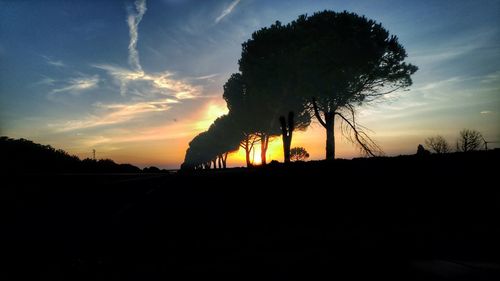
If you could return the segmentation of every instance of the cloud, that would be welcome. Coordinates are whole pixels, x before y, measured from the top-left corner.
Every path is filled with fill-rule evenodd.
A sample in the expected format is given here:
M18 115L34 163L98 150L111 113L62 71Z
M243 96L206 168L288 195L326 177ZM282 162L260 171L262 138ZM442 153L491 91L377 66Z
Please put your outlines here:
M429 91L439 89L441 89L446 86L453 85L458 85L458 84L471 79L470 77L468 78L457 76L438 81L435 81L427 83L419 87L415 87L411 90L418 91Z
M202 76L195 77L194 79L199 80L210 80L215 77L219 75L218 73L213 73L215 74L211 74Z
M95 88L98 84L100 80L98 75L94 75L92 76L85 76L76 78L72 78L67 81L63 87L57 88L52 90L49 94L49 98L52 98L55 94L60 93L69 93L75 95L79 94L83 91ZM55 81L51 81L52 84Z
M147 9L145 0L136 0L134 4L135 4L135 11L129 10L127 21L129 28L130 41L128 46L129 54L129 63L132 67L134 69L138 71L142 71L142 68L140 64L139 57L137 49L138 35L138 26L142 19Z
M201 87L192 85L186 81L174 78L174 74L168 71L164 71L159 73L146 73L143 71L135 71L111 65L101 64L95 64L94 67L104 70L120 85L120 92L124 97L129 87L135 87L147 92L159 92L160 94L172 96L180 100L195 98L199 96L201 92Z
M493 114L493 112L488 110L484 110L486 111L482 111L479 113L485 115L492 114Z
M227 8L223 10L221 14L215 19L215 23L219 23L222 19L231 13L238 4L241 1L239 0L234 0Z
M49 77L43 76L44 78L33 84L36 85L46 85L50 86L55 85L53 84L57 81L56 80Z
M441 65L446 62L457 61L458 59L467 55L470 56L483 55L490 56L487 49L494 41L497 35L497 30L492 28L488 28L486 29L478 29L473 32L463 33L458 33L451 35L444 40L438 40L432 44L427 44L418 49L418 51L409 53L409 59L411 62L423 67L433 65L431 66Z
M46 61L47 64L58 67L64 67L67 65L62 62L63 61L58 60L54 60L51 58L47 56L43 55L42 56Z
M422 51L411 55L410 60L418 65L433 65L442 63L445 61L453 60L473 51L478 49L483 45L475 44L470 44L463 46L451 46L438 49Z
M500 82L500 71L496 71L496 72L491 73L483 77L483 80L482 78L481 83L491 83Z
M145 114L149 113L162 112L169 110L172 104L178 103L179 101L167 98L165 98L152 101L143 101L125 104L116 103L112 104L107 104L97 103L93 105L102 112L100 114L90 115L80 120L73 120L62 123L48 125L53 128L58 132L64 132L76 130L93 128L101 126L110 125L126 122Z

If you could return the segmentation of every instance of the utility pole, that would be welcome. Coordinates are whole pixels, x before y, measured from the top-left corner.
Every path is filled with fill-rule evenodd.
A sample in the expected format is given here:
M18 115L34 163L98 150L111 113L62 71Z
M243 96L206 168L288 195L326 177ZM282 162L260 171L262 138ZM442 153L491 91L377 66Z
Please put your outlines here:
M93 149L93 160L96 160L96 151L97 150Z

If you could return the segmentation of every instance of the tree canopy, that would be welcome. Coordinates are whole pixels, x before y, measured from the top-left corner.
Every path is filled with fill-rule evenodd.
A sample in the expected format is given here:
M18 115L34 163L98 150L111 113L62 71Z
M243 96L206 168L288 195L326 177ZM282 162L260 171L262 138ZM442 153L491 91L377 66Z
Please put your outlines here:
M295 147L291 149L291 160L294 161L302 161L308 158L309 158L309 154L305 148L301 147Z
M242 137L241 132L236 124L230 115L223 115L215 120L208 130L199 134L189 143L189 147L186 152L185 159L182 168L189 168L194 169L204 167L209 168L213 162L213 165L215 169L218 160L219 168L226 167L226 162L228 153L238 150Z
M298 90L297 83L299 63L294 59L299 47L298 41L300 38L298 33L294 31L292 25L282 25L278 20L275 24L261 29L253 33L251 39L242 44L242 53L239 64L243 79L247 86L248 95L255 104L256 113L263 121L257 129L257 133L268 135L282 135L285 158L285 162L289 161L290 146L294 129L304 130L310 124L311 118L305 107L306 101Z
M381 96L412 85L411 75L417 71L417 67L403 61L407 56L405 49L398 41L397 37L392 35L379 23L353 13L346 12L338 13L331 11L324 11L308 16L301 16L291 25L298 25L302 36L303 42L307 42L298 54L301 72L299 77L301 92L309 100L315 116L319 122L327 130L326 159L333 159L335 155L334 130L336 116L344 123L344 131L349 135L348 139L359 145L362 151L372 156L379 148L375 144L356 122L355 115L355 107Z

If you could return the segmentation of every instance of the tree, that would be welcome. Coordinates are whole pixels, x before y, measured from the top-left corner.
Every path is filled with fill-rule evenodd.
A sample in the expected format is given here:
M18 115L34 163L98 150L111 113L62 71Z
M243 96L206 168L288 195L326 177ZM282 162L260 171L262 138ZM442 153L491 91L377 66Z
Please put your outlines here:
M229 153L237 151L240 145L241 140L243 136L234 121L231 115L224 115L217 118L209 128L208 132L212 134L214 142L212 143L213 151L217 156L219 168L226 168L227 157Z
M305 99L298 93L297 80L298 63L294 60L297 46L299 48L297 33L290 24L282 25L278 20L275 24L261 29L253 33L251 39L242 44L242 54L239 64L243 79L247 87L247 94L255 110L255 114L261 120L255 128L255 132L261 136L262 158L264 164L266 160L265 153L270 136L282 134L285 163L290 161L290 148L294 129L304 130L310 123L310 116L306 110Z
M435 153L440 154L447 153L451 152L451 148L445 138L439 135L438 135L434 137L430 137L425 140L425 145Z
M464 129L460 131L456 146L458 152L468 152L477 150L480 148L481 144L483 138L481 133L476 130Z
M302 161L308 158L309 158L309 154L304 147L295 147L290 150L290 156L292 161Z
M247 168L251 166L250 158L250 154L255 145L261 139L260 135L256 134L259 122L262 122L261 115L256 112L257 108L255 105L253 100L249 98L247 87L240 73L234 73L223 86L224 90L223 97L227 104L231 118L236 128L242 136L240 143L240 145L245 151Z
M180 168L185 169L196 169L207 168L207 163L211 162L210 156L209 156L204 148L207 141L207 132L202 132L196 136L189 142L189 146L186 152L184 161Z
M213 163L214 170L216 168L226 168L226 163L228 154L238 150L240 142L243 137L240 131L235 124L230 115L223 115L215 120L208 130L197 135L189 144L189 148L187 149L185 159L182 168L194 168L192 169L203 168L210 169Z
M430 151L426 150L423 145L419 144L417 148L417 150L416 155L421 157L424 156L430 155Z
M370 138L358 124L355 118L355 108L378 97L412 85L411 75L417 71L417 67L403 61L408 55L396 36L390 36L388 31L379 23L353 13L344 12L322 11L309 17L301 16L292 24L300 33L303 44L296 56L299 60L301 72L299 76L301 91L308 99L313 113L319 122L326 130L326 159L335 159L335 118L341 119L343 131L351 141L360 146L361 151L372 156L380 149Z

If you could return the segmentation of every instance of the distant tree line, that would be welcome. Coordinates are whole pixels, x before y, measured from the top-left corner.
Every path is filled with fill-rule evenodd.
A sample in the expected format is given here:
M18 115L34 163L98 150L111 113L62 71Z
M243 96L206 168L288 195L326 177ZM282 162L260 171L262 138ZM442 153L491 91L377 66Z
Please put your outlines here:
M470 129L464 129L459 132L459 136L456 141L455 148L455 152L468 152L480 150L481 148L488 149L487 146L488 142L487 142L479 131ZM428 137L425 141L425 145L430 151L434 153L439 154L449 153L453 151L452 147L442 135L438 135L436 136Z
M223 96L229 110L228 114L218 118L208 130L195 137L189 144L182 168L192 169L217 167L224 168L228 154L241 148L245 150L247 167L251 165L250 155L256 144L260 144L262 165L267 164L266 154L269 141L275 137L281 137L285 163L290 162L293 133L298 130L305 130L315 118L326 130L325 155L328 160L335 159L335 124L339 122L342 133L366 155L375 156L382 151L357 122L356 108L379 97L412 85L411 75L417 71L417 67L404 62L407 54L397 37L392 35L379 23L353 13L345 12L322 11L309 16L303 14L289 24L279 22L254 32L249 40L242 44L242 53L239 62L239 73L234 73L225 84Z
M141 172L141 169L130 164L118 164L109 159L103 159L97 160L88 158L81 160L76 156L68 154L66 151L54 148L49 145L41 145L25 139L13 139L4 136L0 138L0 153L2 156L2 172L37 173L47 172L48 173L58 172L77 173L85 172L92 173L136 173ZM153 172L157 170L149 168L144 172Z

